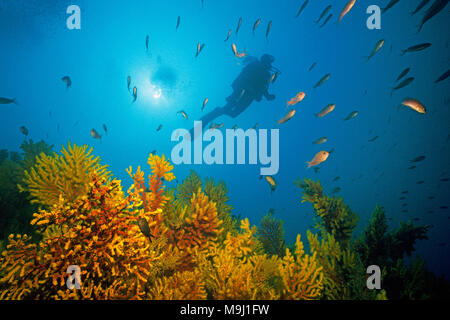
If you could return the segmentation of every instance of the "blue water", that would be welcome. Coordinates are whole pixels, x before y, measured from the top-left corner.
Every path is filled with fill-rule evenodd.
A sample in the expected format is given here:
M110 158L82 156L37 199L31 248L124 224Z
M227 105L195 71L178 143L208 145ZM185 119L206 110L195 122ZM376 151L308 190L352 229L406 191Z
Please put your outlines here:
M268 53L275 57L274 66L282 72L269 91L277 96L275 100L256 102L237 119L223 117L215 120L230 128L235 124L242 128L250 128L258 122L260 128L275 128L275 122L286 114L286 101L300 91L306 92L306 98L296 106L296 116L280 128L280 170L276 176L277 188L272 194L266 181L259 179L260 165L178 165L173 171L180 182L193 169L203 176L226 181L234 214L246 215L254 225L271 207L285 223L287 241L292 242L299 232L304 236L313 223L311 205L300 204L301 192L292 182L297 178L320 179L328 193L338 186L344 199L361 218L356 235L366 226L371 212L377 203L385 207L392 226L397 227L400 221L417 218L420 224L431 224L428 241L419 241L417 253L425 258L428 268L440 274L450 271L448 222L450 212L439 207L449 205L449 182L440 182L441 178L449 178L449 79L437 84L433 82L449 68L448 32L450 25L448 7L425 24L421 33L415 34L425 9L411 18L409 14L420 1L401 1L382 16L381 30L368 30L366 8L373 4L385 7L387 0L359 1L337 26L336 21L347 0L332 1L332 18L322 30L314 22L330 1L311 1L299 18L295 16L303 1L236 0L220 1L205 0L203 9L200 1L151 0L141 1L32 1L0 0L0 97L17 97L18 105L0 105L0 147L16 151L24 138L18 128L25 124L33 141L43 139L55 146L55 151L69 141L79 144L89 144L127 189L131 181L124 169L140 165L149 172L146 160L151 150L170 157L173 145L169 137L175 128L188 128L206 112L225 104L225 98L232 92L231 84L242 68L242 63L232 54L231 43L255 57ZM72 3L81 7L81 30L68 30L66 9ZM319 150L336 150L316 173L305 165ZM404 97L413 97L424 103L428 114L421 115L405 107L397 108ZM414 83L389 95L399 73L408 66ZM432 43L431 47L423 51L400 56L401 49L424 42ZM125 84L128 74L138 89L138 98L134 104ZM336 103L336 109L324 118L316 119L314 115L329 103ZM92 127L101 133L103 124L107 124L108 132L100 141L89 136ZM367 63L366 59L379 39L386 39L383 48ZM421 155L427 156L414 170L409 170L410 160ZM402 213L400 197L403 190L407 190L407 213ZM316 90L313 85L327 73L331 74L330 80ZM342 120L353 110L358 110L360 115L346 123ZM328 137L328 143L313 146L313 141L322 136ZM61 77L71 76L72 86L67 91ZM195 58L197 42L206 43L203 51ZM263 19L254 36L252 32L253 23L259 18ZM265 35L268 20L274 21L267 41ZM244 19L238 35L234 33L239 17ZM184 109L189 115L188 121L176 113ZM224 43L229 28L234 30L230 40ZM207 96L210 100L202 113L201 106ZM149 35L149 52L145 48L145 35ZM153 96L159 87L162 93L158 99ZM181 19L179 30L175 29L178 15ZM375 136L380 136L375 142L367 142ZM309 72L309 68L315 61L317 66ZM160 123L164 128L155 132ZM337 175L342 179L332 182Z

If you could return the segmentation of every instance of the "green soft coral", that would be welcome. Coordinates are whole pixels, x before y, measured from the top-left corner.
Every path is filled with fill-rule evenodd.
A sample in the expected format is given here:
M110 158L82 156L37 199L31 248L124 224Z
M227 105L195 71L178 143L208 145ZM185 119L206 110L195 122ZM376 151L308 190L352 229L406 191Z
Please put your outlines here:
M316 182L310 179L304 179L303 181L298 179L293 183L303 190L302 202L307 202L311 203L314 209L315 213L316 228L323 234L330 233L337 241L346 245L351 241L352 235L359 219L357 214L351 211L348 205L346 205L341 197L330 197L324 194L320 181Z
M270 210L267 214L263 216L259 224L257 231L257 238L261 243L265 253L271 255L277 255L283 257L286 251L286 247L284 238L285 232L283 226L283 221L275 218L273 214L273 210Z
M32 217L33 212L37 210L37 207L29 202L29 192L20 193L17 185L22 183L26 170L34 165L36 160L36 155L41 153L46 154L51 153L52 147L43 141L35 143L31 139L23 142L20 148L24 151L21 155L17 152L4 150L0 150L0 239L6 240L9 234L28 233L35 241L38 237L29 223Z

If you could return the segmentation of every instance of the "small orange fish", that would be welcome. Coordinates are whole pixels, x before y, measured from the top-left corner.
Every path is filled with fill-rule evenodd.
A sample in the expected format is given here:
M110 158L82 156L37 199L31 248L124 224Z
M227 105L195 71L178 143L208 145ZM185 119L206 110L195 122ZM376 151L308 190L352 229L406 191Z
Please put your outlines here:
M197 47L197 51L195 57L197 58L200 53L203 49L205 45L204 43L202 44L199 42L198 41Z
M286 116L276 122L279 124L281 124L286 122L292 118L295 114L295 109L291 109L287 114Z
M101 135L94 129L93 128L90 132L91 136L95 139L101 139Z
M136 101L137 97L137 87L134 87L133 90L132 94L133 96L133 103Z
M346 5L341 12L339 17L338 22L340 22L345 15L352 9L356 1L357 0L350 0Z
M235 44L233 42L232 46L232 50L236 57L241 58L247 55L245 52L240 53L238 52Z
M305 93L303 92L299 92L296 96L292 98L288 101L287 102L287 106L292 106L300 102L304 99L305 95Z
M265 176L266 181L269 183L272 193L275 190L277 185L275 179L271 176Z
M406 99L401 103L405 106L406 106L419 113L424 114L426 113L426 109L424 105L419 101L415 99L409 98L407 99Z
M203 112L203 110L208 102L210 100L207 98L205 98L201 109Z
M326 161L329 155L329 152L325 151L321 151L317 153L311 161L307 162L308 166L307 168L318 165L323 162Z
M182 110L181 110L176 113L181 113L182 116L186 119L188 119L188 116L186 112Z
M323 117L334 110L335 108L335 104L330 104L328 105L317 114L316 113L316 117Z

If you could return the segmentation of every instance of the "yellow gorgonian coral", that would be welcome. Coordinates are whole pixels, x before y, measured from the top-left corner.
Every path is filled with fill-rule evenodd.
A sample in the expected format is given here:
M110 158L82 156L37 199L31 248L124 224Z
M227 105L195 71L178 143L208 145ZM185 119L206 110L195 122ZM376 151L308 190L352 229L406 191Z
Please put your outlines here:
M155 284L151 289L149 294L152 299L159 300L197 300L206 299L207 294L206 293L205 286L202 280L201 280L199 271L197 269L193 271L188 271L178 272L169 277L164 277L157 280Z
M65 226L64 232L50 235L40 242L38 246L30 243L27 237L11 237L10 242L1 259L0 275L4 275L0 280L0 297L7 299L73 299L139 299L146 298L145 285L150 277L153 266L173 255L170 249L158 244L157 238L151 242L140 231L136 223L137 218L128 209L128 203L121 189L120 182L116 180L112 181L100 180L94 175L92 181L87 184L88 190L86 194L73 202L67 202L63 197L49 210L41 210L35 214L31 223L43 231L51 227ZM67 270L68 265L78 265L81 270L82 290L70 290L66 288Z
M170 171L173 170L173 166L166 160L164 155L161 156L150 154L148 160L148 162L151 168L152 172L149 176L148 188L146 188L145 183L144 173L138 166L136 173L132 173L132 167L127 168L127 173L130 175L134 182L129 191L131 201L135 207L142 207L143 213L154 211L158 208L162 208L168 199L164 194L164 186L163 184L164 180L169 181L175 179L175 175Z
M88 189L88 185L93 175L95 175L99 178L110 178L110 173L105 165L100 165L100 158L91 155L93 148L88 149L87 145L81 146L73 145L69 142L67 148L63 146L60 155L56 153L50 156L43 153L36 157L36 163L29 171L25 171L25 177L22 185L18 185L21 191L28 191L32 197L31 203L38 203L42 205L50 206L58 203L61 194L67 203L73 201L86 194Z
M280 289L275 285L277 277L279 279L279 260L276 256L268 258L266 255L259 255L254 248L257 241L250 227L247 218L241 222L241 233L235 236L229 233L225 242L221 243L212 243L204 250L196 255L197 268L201 271L201 278L214 299L278 299Z
M289 249L286 249L286 254L282 261L280 268L280 273L284 284L284 288L282 296L283 299L306 300L319 299L323 285L323 276L322 267L318 264L315 251L312 256L304 253L303 244L300 240L300 235L298 235L296 241L295 258L291 253Z
M168 160L165 159L164 153L160 158L158 155L150 154L148 159L147 162L150 166L152 170L152 174L158 177L163 178L167 181L171 181L176 178L175 177L173 173L172 174L173 166Z

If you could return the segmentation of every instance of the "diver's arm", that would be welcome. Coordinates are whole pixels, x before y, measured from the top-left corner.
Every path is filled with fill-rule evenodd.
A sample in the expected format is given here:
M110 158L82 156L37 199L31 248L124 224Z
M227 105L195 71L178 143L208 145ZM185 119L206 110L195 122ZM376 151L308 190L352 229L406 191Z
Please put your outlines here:
M267 88L263 94L266 99L266 100L271 101L275 99L275 95L271 94L269 94Z

